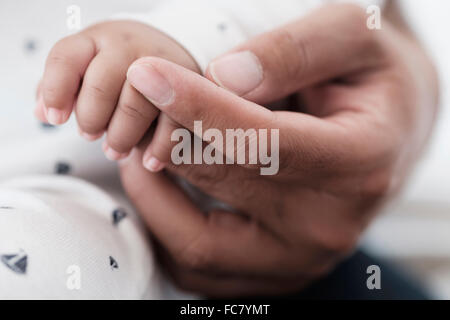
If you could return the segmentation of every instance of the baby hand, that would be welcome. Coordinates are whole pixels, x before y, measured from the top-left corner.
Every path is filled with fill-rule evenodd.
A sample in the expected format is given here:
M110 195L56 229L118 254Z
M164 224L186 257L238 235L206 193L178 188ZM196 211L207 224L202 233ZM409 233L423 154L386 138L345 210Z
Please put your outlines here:
M56 125L65 123L74 110L81 135L89 140L97 140L107 130L107 138L103 147L107 157L113 160L119 160L127 156L131 150L142 138L158 115L158 110L126 81L127 68L137 59L146 56L155 56L166 59L199 73L197 65L191 56L175 41L161 32L141 23L130 21L112 21L98 24L61 40L54 45L47 59L43 78L38 90L38 100L35 113L40 120Z

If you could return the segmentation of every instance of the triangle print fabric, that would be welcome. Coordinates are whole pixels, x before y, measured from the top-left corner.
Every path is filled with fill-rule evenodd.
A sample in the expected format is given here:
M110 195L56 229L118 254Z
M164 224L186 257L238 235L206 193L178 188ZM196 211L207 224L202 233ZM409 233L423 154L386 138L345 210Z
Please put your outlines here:
M0 259L3 264L14 272L18 274L26 274L27 269L28 259L27 255L23 252L21 252L17 254L9 254L0 256Z

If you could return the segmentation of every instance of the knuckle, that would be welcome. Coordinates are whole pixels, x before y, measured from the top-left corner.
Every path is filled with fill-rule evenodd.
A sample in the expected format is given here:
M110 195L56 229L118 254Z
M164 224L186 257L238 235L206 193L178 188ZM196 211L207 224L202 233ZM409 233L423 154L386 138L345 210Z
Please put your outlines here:
M54 49L53 49L48 58L48 64L62 65L66 65L70 66L74 64L73 63L69 56L64 52Z
M287 30L281 29L272 32L272 42L271 46L276 67L274 70L279 70L279 78L295 79L299 79L302 75L306 73L309 63L310 57L309 57L307 40L299 38L299 39L294 38L292 34Z
M88 83L84 88L84 93L90 98L97 99L103 101L110 101L111 99L111 95L108 91L98 83Z
M65 43L67 42L67 38L60 40L52 47L52 48L48 57L49 62L64 63L70 63L70 59L67 52Z
M76 52L74 53L71 49L71 45L77 43L78 36L70 36L62 39L56 42L56 43L52 48L48 56L47 61L48 64L65 65L69 67L74 67L76 63L76 59L74 59Z
M150 121L152 120L152 116L151 112L148 111L147 108L143 107L128 101L123 102L119 103L118 108L119 111L132 119L139 120Z

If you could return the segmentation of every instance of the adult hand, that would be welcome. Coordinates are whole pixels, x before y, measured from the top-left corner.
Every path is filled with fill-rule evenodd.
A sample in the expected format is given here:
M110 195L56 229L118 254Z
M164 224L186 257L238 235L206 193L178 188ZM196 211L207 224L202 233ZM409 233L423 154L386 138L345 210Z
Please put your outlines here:
M122 179L127 192L161 246L165 263L174 279L181 287L213 296L230 296L283 293L298 290L328 271L355 247L360 235L380 205L398 189L425 142L433 122L436 109L437 84L433 69L424 53L414 40L385 21L381 31L369 31L366 27L366 14L354 5L330 5L316 11L308 17L252 40L211 64L207 74L218 86L198 75L169 62L156 58L143 58L134 63L128 74L128 81L164 113L148 149L140 148L121 167ZM257 166L193 165L174 165L170 163L170 136L175 127L166 125L164 117L192 131L194 121L203 120L203 129L216 128L225 134L225 129L280 129L279 148L280 170L276 176L261 176ZM167 172L182 177L208 194L233 206L240 214L216 210L204 215L166 174L147 171L142 164L143 151L146 159L166 166ZM283 98L296 93L297 102L292 111L271 111L261 105Z

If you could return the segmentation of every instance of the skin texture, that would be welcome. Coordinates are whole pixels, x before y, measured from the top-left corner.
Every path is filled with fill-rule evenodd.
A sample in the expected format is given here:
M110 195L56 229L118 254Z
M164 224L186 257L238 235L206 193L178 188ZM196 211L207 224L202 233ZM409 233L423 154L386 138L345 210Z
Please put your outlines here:
M136 59L146 56L154 56L163 58L197 72L199 70L194 60L178 43L162 33L144 24L130 21L113 21L98 24L61 40L54 45L47 59L43 78L38 88L36 114L42 121L48 121L58 125L66 122L73 111L76 115L81 135L89 140L97 140L107 130L107 138L103 147L106 154L111 160L118 160L127 156L130 151L142 138L160 112L125 80L128 68Z
M391 21L384 20L382 30L372 31L365 28L367 16L364 11L354 5L329 5L300 20L251 40L231 52L250 50L259 60L265 74L260 85L241 97L176 64L155 57L141 58L132 65L147 72L156 71L173 88L173 96L169 103L153 105L162 112L154 138L149 135L127 160L121 162L121 176L125 189L159 244L160 258L179 287L215 297L228 297L277 294L297 291L328 272L356 246L359 237L381 205L398 191L428 139L437 111L437 79L432 65L420 46L411 35ZM194 120L202 120L204 129L251 128L280 129L280 172L275 176L260 176L258 166L243 166L171 165L170 160L170 129L180 126L192 129ZM170 178L175 175L185 179L206 193L229 204L238 210L239 214L216 210L203 213ZM165 165L166 171L152 173L142 165L145 151ZM263 106L291 95L291 111L272 111ZM146 96L151 98L154 88L141 83L130 73L128 80ZM206 76L212 81L211 71Z

